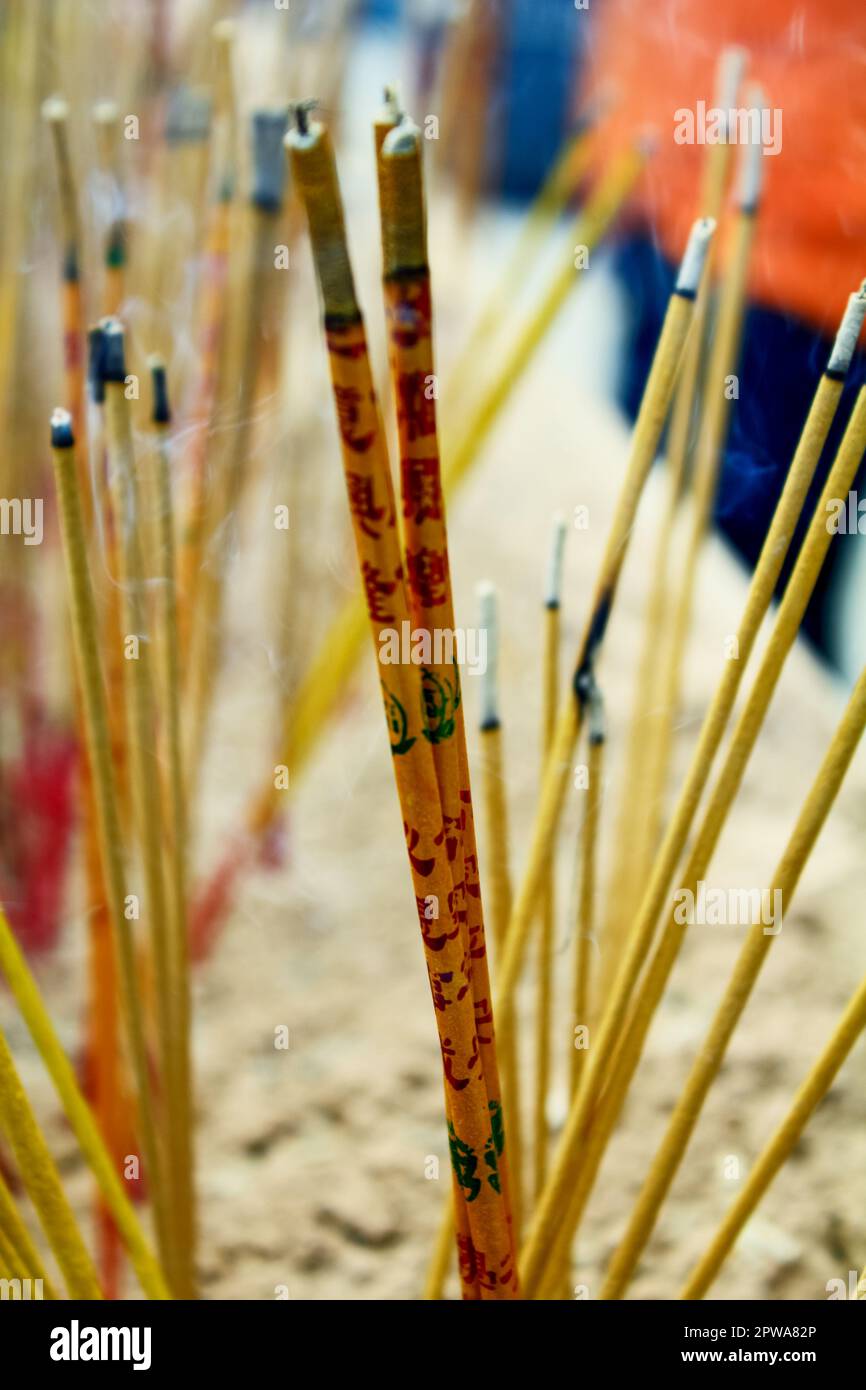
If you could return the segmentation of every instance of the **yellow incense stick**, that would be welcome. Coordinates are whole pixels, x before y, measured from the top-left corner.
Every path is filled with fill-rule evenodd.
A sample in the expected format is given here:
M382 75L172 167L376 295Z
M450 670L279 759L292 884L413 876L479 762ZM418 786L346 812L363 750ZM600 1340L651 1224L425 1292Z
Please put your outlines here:
M550 1080L554 938L556 913L555 862L552 856L542 886L540 901L536 1002L536 1059L534 1125L534 1191L536 1199L543 1187L546 1173L548 1135L547 1118L547 1103ZM559 676L560 616L563 556L566 532L564 519L558 515L554 520L551 549L544 600L542 675L542 775L551 748L557 713Z
M775 1176L793 1151L813 1113L829 1090L839 1070L866 1027L866 979L864 979L850 1001L834 1033L798 1090L791 1109L756 1161L739 1195L722 1222L708 1249L688 1278L680 1296L687 1300L701 1299L710 1287L747 1221Z
M70 1298L97 1300L102 1297L96 1272L66 1197L55 1165L20 1081L4 1035L0 1030L0 1125L13 1149L21 1176L65 1280Z
M749 931L716 1014L696 1057L634 1208L627 1229L611 1261L599 1297L605 1300L622 1297L657 1218L658 1213L679 1167L711 1085L719 1073L731 1037L751 995L765 959L784 922L776 920L769 929L759 920ZM772 877L771 902L781 902L782 913L787 916L803 870L836 797L866 725L866 669L860 677L802 809L783 856Z
M498 965L504 951L506 933L511 911L512 894L509 857L508 814L502 728L499 711L498 671L499 631L497 595L492 585L484 584L478 588L480 630L486 633L486 667L481 677L480 758L483 796L487 829L486 860L489 866L487 896ZM523 1206L523 1142L516 1030L512 1030L499 1046L500 1066L511 1170L512 1212L515 1239L519 1241Z
M592 1017L591 994L592 949L595 940L596 894L598 833L603 790L604 757L606 737L603 701L597 684L594 680L589 697L588 730L588 752L586 800L580 839L580 873L574 967L573 998L573 1022L575 1033L570 1040L570 1090L572 1098L577 1094L587 1050L585 1041Z
M136 1084L139 1119L147 1169L163 1249L166 1236L160 1158L151 1092L144 1020L137 979L134 943L126 913L126 882L104 689L97 647L95 609L87 562L82 516L77 492L72 428L69 413L59 409L52 418L52 453L70 595L70 604L99 828L100 848L104 868L121 983L121 1001ZM96 1131L78 1090L10 931L0 917L0 962L66 1106L68 1117L100 1183L144 1287L153 1296L161 1297L159 1272L142 1240L133 1214Z
M176 1137L183 1122L183 1102L178 1074L179 1040L176 1033L182 1009L177 998L177 982L173 968L161 844L162 805L155 752L156 712L151 664L153 650L145 608L145 568L142 543L142 514L126 381L127 372L123 328L116 319L104 323L103 379L105 383L105 412L111 486L117 535L123 630L126 727L134 807L144 875L144 893L137 893L150 942L156 982L156 1017L160 1067L168 1102L168 1149L174 1155ZM165 1174L171 1221L167 1231L170 1275L177 1280L179 1231L175 1183L177 1175L173 1165Z
M45 1271L39 1255L4 1179L0 1173L0 1232L3 1236L7 1262L11 1263L11 1277L27 1277L41 1281L43 1296L52 1301L57 1298L57 1291Z
M176 1014L172 1028L176 1071L175 1126L172 1133L173 1157L178 1234L176 1251L178 1296L194 1298L195 1220L191 1063L190 1056L190 993L187 915L186 814L180 708L180 666L174 529L168 434L171 418L165 369L160 359L150 358L153 391L153 420L157 436L158 576L162 585L158 597L158 621L162 659L159 670L160 701L167 766L168 833L166 840L166 892L168 904L169 951L172 982L171 997Z

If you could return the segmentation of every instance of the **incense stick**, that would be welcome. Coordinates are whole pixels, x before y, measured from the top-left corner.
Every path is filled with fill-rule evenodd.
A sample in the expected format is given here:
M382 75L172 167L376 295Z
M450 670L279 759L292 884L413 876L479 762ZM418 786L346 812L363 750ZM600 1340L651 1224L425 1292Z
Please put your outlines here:
M20 1081L4 1035L0 1029L0 1125L12 1146L20 1173L62 1273L71 1298L99 1300L102 1296L96 1273L64 1191L55 1165Z
M777 1173L793 1151L813 1113L830 1088L836 1075L866 1027L866 978L849 1001L840 1021L822 1052L799 1088L790 1110L758 1157L740 1193L722 1222L708 1249L688 1278L680 1296L687 1300L701 1299L708 1290L746 1222Z
M626 1231L612 1258L599 1297L603 1299L622 1298L641 1253L652 1232L662 1204L679 1167L711 1085L720 1072L729 1041L748 1002L765 959L782 923L776 922L769 933L760 920L749 929L724 995L695 1059L636 1202ZM835 800L866 725L866 673L864 669L826 753L771 882L772 902L781 902L783 912L787 915L803 870Z
M587 1048L577 1044L584 1039L577 1036L578 1030L589 1030L592 1015L591 992L592 948L595 942L596 896L598 833L603 790L606 732L603 699L597 681L593 678L588 697L587 741L588 752L586 800L580 838L580 874L574 966L573 995L573 1020L575 1032L570 1039L570 1091L572 1100L577 1093L582 1074Z
M124 689L127 741L137 833L141 851L145 891L140 897L150 943L156 983L156 1017L160 1070L166 1087L169 1121L169 1150L173 1160L167 1185L172 1220L167 1233L169 1270L175 1283L180 1278L179 1257L180 1218L175 1184L178 1136L184 1125L185 1099L178 1071L181 1046L177 1031L184 1007L179 1001L169 929L161 840L162 805L155 754L156 712L151 656L153 646L145 608L145 568L142 543L142 513L129 407L125 392L127 371L123 328L116 319L104 323L103 379L105 384L105 412L111 486L118 539L119 577L125 650Z
M52 1301L58 1298L56 1288L45 1272L41 1259L1 1173L0 1176L0 1234L3 1244L3 1252L9 1271L8 1277L26 1277L41 1281L44 1298Z
M168 905L169 949L175 1017L173 1025L177 1090L173 1139L176 1195L178 1295L194 1298L195 1220L193 1172L192 1097L190 1050L190 996L186 897L186 856L187 824L181 744L180 673L174 530L169 452L170 409L165 369L160 359L152 357L149 362L153 391L153 422L157 438L157 491L159 530L159 566L158 625L162 658L159 669L165 750L168 769L166 798L169 832L166 838L166 884Z
M551 1047L554 931L556 918L555 861L551 858L541 889L536 992L536 1056L534 1130L534 1191L536 1199L543 1187L546 1173L548 1133L547 1112ZM553 524L543 607L542 699L542 775L551 749L557 714L559 675L560 614L563 560L566 531L564 517L556 515Z
M103 309L106 315L113 316L121 311L125 296L126 245L125 200L120 177L119 156L119 112L115 103L106 101L95 105L92 113L96 131L98 156L110 209L104 249Z
M487 583L478 586L479 628L487 634L487 662L481 678L480 757L483 800L487 832L487 896L498 965L504 951L506 932L511 910L512 895L509 859L508 810L502 728L499 711L498 670L499 640L498 600L494 587ZM512 1031L499 1049L504 1111L507 1117L511 1182L512 1214L515 1239L519 1241L523 1207L523 1144L516 1031Z
M136 1085L139 1119L149 1185L153 1193L161 1249L165 1248L166 1211L164 1205L161 1164L152 1102L143 1012L138 990L133 939L125 913L126 881L104 692L97 648L95 610L87 563L82 517L75 479L74 440L69 412L58 410L52 418L52 453L70 595L71 614L86 722L89 758L98 816L99 838L120 976L122 1007ZM143 1283L146 1278L150 1289L158 1288L149 1254L141 1249L125 1198L119 1203L117 1181L109 1160L76 1100L77 1089L47 1021L36 1010L36 1002L31 996L28 1026L41 1032L37 1039L82 1147L93 1165L125 1240L134 1242L129 1254ZM3 929L0 918L0 961L26 1018L27 1012L8 968L22 964L11 951L14 944Z
M433 640L438 629L455 630L445 516L438 451L436 400L429 384L436 381L432 342L432 306L426 243L426 215L420 131L405 120L385 138L380 160L382 186L381 219L385 300L389 335L389 356L401 459L401 500L409 612L416 632L427 632ZM421 667L421 687L440 798L442 829L452 864L456 900L466 902L461 918L463 948L472 961L471 984L476 1016L478 1042L490 1114L501 1117L502 1103L494 1038L492 1005L459 669L451 653L438 657L434 640L431 662ZM509 1166L503 1142L497 1164L504 1203L510 1204Z

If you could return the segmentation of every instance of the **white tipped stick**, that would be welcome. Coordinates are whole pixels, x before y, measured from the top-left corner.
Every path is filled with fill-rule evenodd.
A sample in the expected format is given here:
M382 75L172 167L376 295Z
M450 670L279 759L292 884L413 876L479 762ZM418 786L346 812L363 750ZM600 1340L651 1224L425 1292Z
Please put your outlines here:
M754 212L759 204L763 184L764 158L764 148L760 133L758 139L741 147L739 161L737 192L737 201L741 211ZM766 108L766 100L763 90L756 85L749 89L748 102L749 108L762 113Z
M826 371L844 375L849 369L860 334L866 312L866 280L858 292L851 294L837 334Z
M556 513L553 518L544 600L547 608L558 608L561 600L564 552L566 533L566 522L562 513Z
M418 146L421 138L421 130L412 121L404 117L400 124L390 131L384 141L382 149L385 156L397 156L414 153Z
M44 120L49 124L62 124L68 119L69 107L67 102L61 95L55 95L46 99L42 104L41 113Z
M700 218L693 225L679 271L675 288L677 293L692 296L697 293L711 240L716 227L715 218Z
M481 675L480 706L480 726L482 730L496 728L499 724L498 693L498 650L499 642L498 619L498 598L495 586L487 580L478 584L476 591L479 609L479 628L486 633L486 666Z
M384 101L379 118L382 123L398 124L403 116L403 112L397 84L388 84L384 90Z
M112 125L118 120L119 110L116 104L111 101L100 101L95 104L92 109L92 116L94 121L97 125L104 126Z
M715 100L715 105L727 114L732 108L736 107L739 90L745 71L749 53L745 48L737 46L729 46L722 51L717 65Z

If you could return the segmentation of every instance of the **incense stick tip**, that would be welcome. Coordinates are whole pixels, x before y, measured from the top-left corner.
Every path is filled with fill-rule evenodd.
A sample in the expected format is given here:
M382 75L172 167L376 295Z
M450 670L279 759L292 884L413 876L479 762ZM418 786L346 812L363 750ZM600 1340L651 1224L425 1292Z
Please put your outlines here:
M680 267L675 287L675 292L691 298L696 294L702 275L709 246L716 227L715 219L708 217L698 219L693 225Z
M866 314L866 282L863 282L858 291L851 294L840 324L827 366L827 372L836 375L845 375L850 367Z
M152 421L156 424L168 424L171 420L171 414L168 391L166 367L163 358L158 354L151 354L148 358L148 367L151 375L152 391Z
M95 103L92 109L92 116L93 120L97 125L106 127L115 124L119 117L119 109L114 101L104 100Z
M69 114L69 104L61 95L54 95L45 99L41 108L41 114L46 123L50 125L60 125L65 123Z
M253 172L251 201L254 206L262 211L274 213L279 211L282 205L285 173L283 151L283 141L288 119L288 109L260 109L254 112L252 118L252 150Z
M564 552L567 530L565 516L559 511L553 517L544 599L547 609L558 609L561 601Z
M757 209L762 193L764 165L764 148L759 134L758 140L750 141L741 147L739 161L737 192L736 196L738 205L743 212L754 213ZM766 107L766 98L763 90L758 84L751 84L747 91L746 104L750 110L763 111Z
M716 106L726 113L736 106L738 93L749 57L748 50L741 46L731 45L722 50L718 62L716 80Z
M101 324L93 327L88 331L88 378L92 400L100 405L104 399L103 361L104 355L104 332Z
M385 85L383 95L383 105L380 119L383 124L398 124L403 117L403 110L399 95L399 90L396 83Z
M421 130L411 120L403 116L400 122L386 137L381 151L385 157L404 157L416 154L420 148Z
M56 449L71 448L74 444L74 437L72 415L68 410L61 407L56 407L50 416L51 446Z
M605 742L607 736L605 706L599 685L593 676L591 681L588 698L588 739L591 746L599 746Z
M102 383L122 383L126 382L125 335L123 326L119 319L109 317L101 321L100 326L102 333L102 349L99 365Z
M498 599L496 587L489 581L482 581L477 586L479 632L484 634L486 660L481 670L480 699L480 727L482 731L492 731L500 726L498 702Z

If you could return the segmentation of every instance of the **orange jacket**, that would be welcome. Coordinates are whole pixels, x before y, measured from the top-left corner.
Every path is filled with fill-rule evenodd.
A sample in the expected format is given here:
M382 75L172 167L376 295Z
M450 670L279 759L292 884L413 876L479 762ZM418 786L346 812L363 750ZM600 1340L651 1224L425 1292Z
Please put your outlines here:
M636 209L672 262L679 259L691 221L701 212L698 202L705 145L675 143L676 110L715 105L718 56L727 45L741 45L750 55L737 105L745 105L744 88L758 81L781 122L781 152L764 158L765 186L753 256L750 292L762 304L797 315L830 334L848 297L866 275L866 3L862 0L593 0L587 11L576 11L577 22L592 24L584 97L600 101L599 159L606 159L644 126L655 127L659 143L637 194Z

